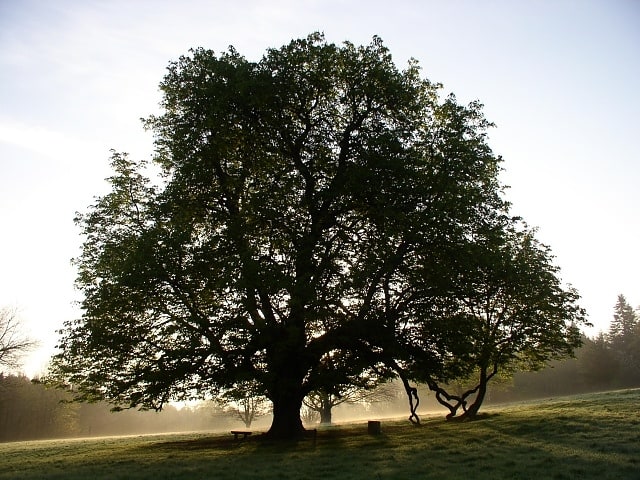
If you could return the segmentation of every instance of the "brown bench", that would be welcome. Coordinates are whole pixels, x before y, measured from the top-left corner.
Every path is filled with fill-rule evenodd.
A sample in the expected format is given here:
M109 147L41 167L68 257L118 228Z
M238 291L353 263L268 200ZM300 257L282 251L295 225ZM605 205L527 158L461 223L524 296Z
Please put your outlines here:
M239 435L242 435L244 440L245 438L253 433L250 431L234 431L236 430L230 432L234 435L234 440L237 440Z

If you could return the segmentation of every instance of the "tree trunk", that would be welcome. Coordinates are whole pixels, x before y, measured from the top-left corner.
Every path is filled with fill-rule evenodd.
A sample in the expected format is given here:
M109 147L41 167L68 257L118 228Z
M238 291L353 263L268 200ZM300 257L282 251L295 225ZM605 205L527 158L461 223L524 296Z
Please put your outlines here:
M277 341L273 342L267 352L268 364L273 376L267 390L273 405L273 420L267 436L274 439L287 440L303 437L305 431L300 414L303 399L306 393L303 389L304 378L308 370L308 365L305 361L305 349L306 337L304 329L299 326L304 322L295 319L302 318L302 314L292 313L288 325L282 326L280 330L275 332L277 336ZM291 306L292 312L301 308L295 305Z
M331 424L332 422L332 407L330 403L326 403L328 404L322 405L320 412L320 423L323 424Z
M298 438L304 435L305 430L303 426L300 414L303 399L305 395L302 388L305 371L299 359L302 355L290 354L284 346L274 352L273 369L276 373L273 378L273 382L268 390L270 399L273 404L273 417L272 424L266 435L272 438L285 440Z
M475 419L480 408L483 402L486 395L487 389L487 385L490 377L488 377L486 368L481 368L480 372L480 376L477 393L473 403L468 407L464 413L460 418L462 420L471 420Z
M273 406L273 418L272 423L267 435L272 438L282 440L286 440L295 439L301 437L305 432L300 415L300 411L302 404L302 396L293 392L290 395L284 392L272 398Z

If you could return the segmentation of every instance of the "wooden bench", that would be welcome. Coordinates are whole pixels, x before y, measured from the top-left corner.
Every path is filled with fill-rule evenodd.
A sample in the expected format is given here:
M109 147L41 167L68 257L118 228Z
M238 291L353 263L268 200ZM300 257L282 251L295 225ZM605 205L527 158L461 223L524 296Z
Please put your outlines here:
M237 440L239 435L242 435L244 440L245 438L253 433L250 431L237 431L235 430L230 433L234 435L234 440Z

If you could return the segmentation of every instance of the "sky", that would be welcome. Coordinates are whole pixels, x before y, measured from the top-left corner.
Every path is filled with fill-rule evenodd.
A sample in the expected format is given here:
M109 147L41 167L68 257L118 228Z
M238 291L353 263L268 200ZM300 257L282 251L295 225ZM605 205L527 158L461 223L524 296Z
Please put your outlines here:
M374 35L381 37L401 69L410 58L418 59L425 77L443 84L442 94L455 93L460 103L480 100L487 118L497 125L489 133L489 144L504 160L502 177L513 212L538 229L538 238L551 247L563 281L579 291L593 327L586 332L591 335L607 330L618 294L624 294L633 307L640 305L640 150L640 0L394 0L317 0L180 0L0 0L0 307L17 307L26 332L41 343L25 360L24 371L29 377L42 373L55 347L62 322L82 315L76 304L82 294L74 289L75 271L70 259L78 255L82 240L73 221L76 211L84 212L97 196L107 192L109 149L130 153L136 159L150 159L153 149L151 134L143 130L140 119L157 112L161 97L158 88L169 62L199 46L222 52L232 45L249 60L259 60L267 48L277 47L315 31L324 32L328 41L368 44Z

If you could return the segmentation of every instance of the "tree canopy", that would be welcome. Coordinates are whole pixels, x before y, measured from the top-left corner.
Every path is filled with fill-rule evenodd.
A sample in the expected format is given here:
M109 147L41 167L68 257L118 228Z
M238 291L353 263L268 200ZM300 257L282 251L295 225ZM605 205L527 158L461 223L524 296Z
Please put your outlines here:
M213 396L249 381L274 404L270 436L291 437L303 432L299 410L305 395L401 374L405 380L422 376L445 379L468 372L468 345L459 340L475 331L465 316L445 314L478 292L476 283L489 289L494 281L492 268L474 284L475 259L488 253L483 242L519 225L510 215L498 177L501 159L493 154L486 141L487 122L477 101L461 106L453 95L441 99L440 86L422 78L416 60L399 71L379 37L366 46L329 44L320 33L268 51L258 62L248 61L232 48L221 54L199 48L171 63L161 84L163 113L144 122L155 134L154 164L163 171L159 180L146 178L146 165L114 151L110 191L76 219L84 235L77 285L84 295L82 317L65 325L53 369L58 377L74 385L81 399L105 398L119 405L158 409L169 400ZM580 321L571 298L556 310L541 310L538 317L560 326L552 332L562 344L567 322ZM555 271L529 270L526 260L519 267L559 289ZM486 262L502 261L501 251L495 250ZM537 344L542 359L547 353L541 336ZM542 288L538 300L550 299ZM524 309L532 297L522 296Z

